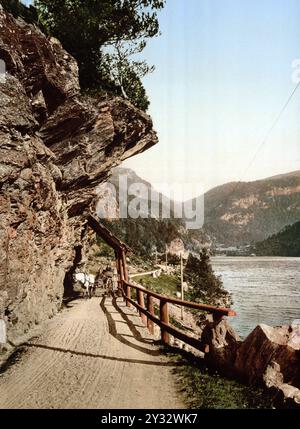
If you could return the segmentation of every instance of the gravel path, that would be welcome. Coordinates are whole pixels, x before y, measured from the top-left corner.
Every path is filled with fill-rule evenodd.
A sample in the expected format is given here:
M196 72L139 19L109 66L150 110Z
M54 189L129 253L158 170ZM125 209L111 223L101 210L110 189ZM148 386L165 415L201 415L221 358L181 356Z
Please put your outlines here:
M184 408L184 404L176 393L175 378L172 374L173 366L161 353L146 329L134 311L126 307L122 299L102 298L93 298L87 301L81 300L71 302L68 308L47 323L43 335L27 343L26 351L18 362L11 366L0 377L0 408L97 408L101 409L124 408L152 408L157 409Z

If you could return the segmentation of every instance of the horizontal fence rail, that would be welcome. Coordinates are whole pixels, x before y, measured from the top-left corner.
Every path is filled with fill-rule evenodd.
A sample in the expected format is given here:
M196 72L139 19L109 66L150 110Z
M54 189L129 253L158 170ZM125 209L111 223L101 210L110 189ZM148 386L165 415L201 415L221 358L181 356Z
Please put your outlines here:
M201 343L199 338L196 338L170 325L169 320L169 311L168 304L173 304L213 314L214 317L221 318L224 316L233 317L237 314L231 309L215 307L210 305L200 304L193 302L185 301L171 297L162 295L146 289L138 285L133 285L128 281L124 280L119 283L122 294L128 306L133 305L138 311L144 324L148 327L149 331L153 334L154 330L154 324L158 325L161 329L161 338L163 343L169 344L171 335L181 341L182 341L199 350L203 350L203 346ZM156 316L154 310L154 303L153 299L157 299L159 302L159 317ZM131 293L132 288L136 291L137 302L131 298ZM147 295L147 302L145 307L144 296Z
M142 291L142 292L159 300L162 300L169 303L181 306L199 310L210 313L216 314L216 315L232 317L236 316L236 312L231 309L212 306L211 305L201 304L193 302L188 301L184 301L180 299L162 295L146 289L138 285L134 285L129 282L124 280L123 283L128 287Z
M152 334L154 333L154 324L158 325L161 330L161 338L164 344L169 344L170 336L171 335L199 350L203 350L203 344L201 344L200 339L192 336L170 325L169 318L169 310L168 305L172 304L192 309L209 313L213 315L214 320L220 320L225 316L232 317L237 315L232 309L223 308L181 300L177 298L161 295L129 282L129 276L126 258L126 254L132 250L109 231L109 230L92 216L88 216L87 225L111 247L114 249L116 260L116 267L118 274L118 288L125 300L128 306L132 305L138 310L142 320ZM154 299L159 300L159 318L155 314L155 310ZM131 298L131 292L133 288L136 292L136 301ZM145 306L145 295L148 297Z

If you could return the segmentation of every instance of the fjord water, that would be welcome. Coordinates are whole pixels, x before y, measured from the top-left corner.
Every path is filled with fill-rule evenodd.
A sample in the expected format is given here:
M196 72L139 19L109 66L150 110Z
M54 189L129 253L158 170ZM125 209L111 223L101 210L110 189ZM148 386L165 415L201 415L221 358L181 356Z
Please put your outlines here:
M231 293L234 301L233 307L237 313L237 317L229 319L231 324L241 337L245 337L259 324L263 323L272 326L276 326L290 324L296 319L300 319L300 258L258 257L213 257L212 264L216 274L221 275L225 289Z

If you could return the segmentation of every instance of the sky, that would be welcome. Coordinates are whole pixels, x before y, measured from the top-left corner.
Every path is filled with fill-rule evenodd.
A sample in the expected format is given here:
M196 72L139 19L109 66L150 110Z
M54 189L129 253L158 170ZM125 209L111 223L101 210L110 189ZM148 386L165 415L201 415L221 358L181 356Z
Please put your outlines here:
M134 169L138 175L154 184L159 188L161 184L199 184L205 190L230 181L244 180L249 181L300 169L300 87L294 96L262 148L257 152L269 130L295 86L292 77L292 62L300 57L300 0L167 0L166 8L159 14L162 35L150 41L142 56L157 68L155 72L143 79L151 102L149 111L159 136L159 144L146 152L126 161L122 166Z
M251 163L266 134L295 86L292 77L292 61L300 57L300 1L294 0L167 0L167 6L160 16L162 36L150 42L143 56L156 67L156 72L144 80L151 102L150 112L159 136L160 142L156 147L125 162L126 166L133 168L138 174L152 182L189 182L202 184L205 190L230 181L243 180L249 181L300 169L300 87L265 144Z

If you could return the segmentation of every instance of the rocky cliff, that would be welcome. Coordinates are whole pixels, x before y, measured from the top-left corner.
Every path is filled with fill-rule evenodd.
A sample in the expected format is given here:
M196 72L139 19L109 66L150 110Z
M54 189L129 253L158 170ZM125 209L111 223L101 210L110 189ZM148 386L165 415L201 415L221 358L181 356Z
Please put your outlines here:
M251 182L234 182L223 185L213 189L205 194L205 219L204 230L213 238L215 243L221 243L229 246L236 245L242 245L246 243L252 243L263 240L272 235L277 233L286 226L299 221L300 217L300 171L295 171L290 173Z
M85 224L86 214L94 210L95 191L98 184L106 180L112 167L117 165L123 160L147 149L157 142L157 136L153 130L151 118L122 99L105 96L94 98L81 94L79 85L77 64L73 58L65 51L57 40L47 38L36 28L5 13L0 5L0 58L7 71L0 76L0 281L0 306L5 317L10 341L15 343L34 326L55 313L61 306L67 275L79 261L84 250Z

